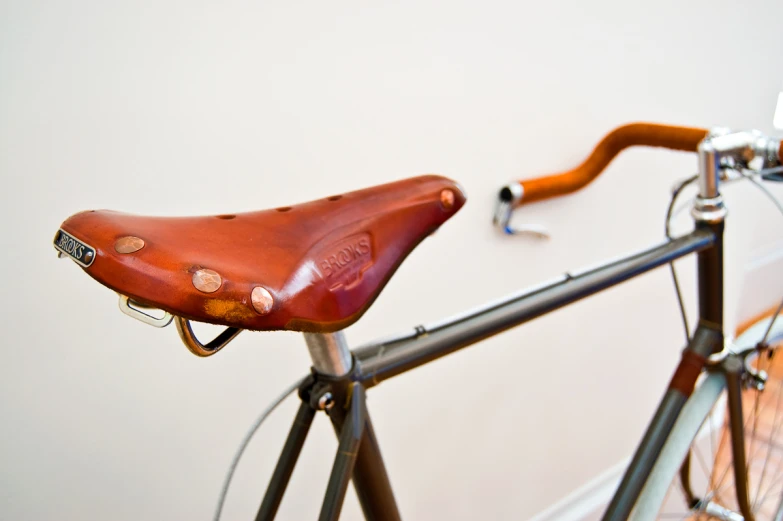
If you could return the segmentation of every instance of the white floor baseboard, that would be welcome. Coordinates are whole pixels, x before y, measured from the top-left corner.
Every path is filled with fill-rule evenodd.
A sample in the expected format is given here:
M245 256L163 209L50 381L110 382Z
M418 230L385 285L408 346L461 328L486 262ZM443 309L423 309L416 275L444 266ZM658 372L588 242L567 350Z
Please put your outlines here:
M591 521L599 518L603 512L603 507L608 504L620 481L624 471L630 462L629 458L618 463L579 488L561 500L533 517L530 521Z

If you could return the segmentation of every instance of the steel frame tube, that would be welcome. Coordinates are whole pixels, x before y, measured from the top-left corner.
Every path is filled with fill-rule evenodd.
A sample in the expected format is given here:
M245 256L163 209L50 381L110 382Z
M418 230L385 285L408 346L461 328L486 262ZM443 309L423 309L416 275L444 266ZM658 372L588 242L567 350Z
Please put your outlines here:
M316 411L306 402L302 401L296 415L269 483L261 505L256 517L256 521L269 521L273 520L279 507L298 458L312 423Z
M675 422L687 400L701 368L692 371L693 381L689 381L691 389L686 393L674 383L680 381L681 370L687 367L689 356L684 355L681 362L640 443L632 459L625 472L616 492L604 514L602 521L625 521L629 516L634 505ZM700 325L685 351L692 353L703 360L723 344L722 332Z
M366 521L400 521L400 516L369 413L365 405L364 414L364 425L352 473L352 481L365 517ZM337 436L341 436L347 417L346 403L352 399L352 395L357 387L364 392L364 387L357 382L352 382L346 379L342 379L334 382L331 387L335 397L335 405L327 411Z
M722 331L723 323L724 286L723 281L724 270L723 261L723 242L724 222L714 223L715 224L698 223L696 229L711 230L714 236L714 243L711 248L698 252L697 257L699 293L699 318L708 322Z
M740 509L745 521L754 521L754 516L751 508L748 481L748 470L745 445L744 420L742 401L742 377L745 369L743 360L736 356L728 356L721 366L726 377L729 420L736 495Z
M362 510L367 521L400 521L401 517L394 497L390 482L371 420L366 411L365 425L361 443L359 447L356 463L353 472L353 482Z
M365 426L365 415L366 409L364 388L358 382L352 385L350 410L340 430L339 445L326 491L320 514L319 521L336 521L339 517L347 489L356 461Z
M722 222L713 224L698 223L694 233L701 231L709 233L713 237L712 247L698 251L698 285L700 318L698 327L684 352L683 357L657 410L622 479L620 484L603 517L602 521L623 521L627 519L667 438L670 431L692 391L693 387L709 356L722 350L724 342L722 325L723 289L722 236L724 228Z
M420 326L412 335L363 347L353 351L357 361L360 381L367 387L425 364L499 333L649 271L692 253L709 249L716 241L714 232L708 228L699 228L689 234L645 251L576 275L566 275L562 280L522 295L514 297L461 318L455 319L429 329Z

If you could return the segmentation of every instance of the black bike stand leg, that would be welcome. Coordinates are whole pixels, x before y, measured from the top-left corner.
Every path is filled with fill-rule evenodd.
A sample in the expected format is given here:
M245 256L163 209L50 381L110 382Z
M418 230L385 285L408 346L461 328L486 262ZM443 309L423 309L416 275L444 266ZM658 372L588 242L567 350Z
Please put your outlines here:
M362 437L365 421L365 392L360 383L353 383L352 388L350 410L342 425L337 453L328 484L319 518L319 521L336 521L339 517L349 482L353 471Z
M312 423L316 411L307 403L303 401L299 408L266 491L261 505L256 517L256 521L272 521L275 516Z

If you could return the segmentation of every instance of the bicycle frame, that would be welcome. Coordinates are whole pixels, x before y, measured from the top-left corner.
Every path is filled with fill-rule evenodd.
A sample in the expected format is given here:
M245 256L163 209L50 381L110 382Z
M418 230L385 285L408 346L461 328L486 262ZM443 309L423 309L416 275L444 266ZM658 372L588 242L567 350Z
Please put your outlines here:
M613 286L691 253L706 250L714 246L716 237L710 229L698 229L690 234L644 251L594 268L568 273L550 282L459 317L446 320L429 327L419 326L409 335L358 348L354 352L358 362L359 381L368 387L468 346Z
M306 335L313 364L313 375L300 390L301 405L271 479L256 520L274 519L316 409L326 409L340 441L319 520L337 520L350 476L367 520L396 520L400 517L366 406L363 392L385 380L404 373L497 334L693 253L698 254L700 307L700 324L635 457L604 519L625 519L638 494L670 428L690 393L707 356L722 349L722 225L700 225L691 233L646 250L596 267L568 273L555 280L457 317L448 319L428 327L418 326L411 332L349 351L340 333ZM694 371L693 358L703 361Z
M641 144L698 151L699 161L699 192L692 210L696 226L693 232L650 249L594 268L568 273L548 283L430 327L418 326L412 332L349 351L341 332L324 334L305 334L313 365L312 375L300 389L301 406L288 437L257 516L256 521L273 519L286 487L316 409L326 409L340 440L319 520L337 520L351 476L366 520L400 520L399 514L365 402L365 391L385 380L404 373L480 341L692 253L697 254L699 309L699 323L686 348L662 399L603 517L604 521L618 521L627 519L669 434L710 357L723 350L723 235L726 210L717 187L724 167L742 167L753 157L761 156L769 163L781 162L782 144L752 132L730 133L724 130L680 129L642 125L622 127L603 142L615 155L624 147ZM575 171L511 185L501 191L495 222L507 233L517 233L509 225L510 210L521 203L524 195L533 201L573 191L594 179L612 158L598 147L594 153L601 161L588 160ZM744 365L729 355L719 367L726 377L729 400L729 419L740 509L746 521L754 521L747 496L741 392ZM672 142L661 143L659 137L671 133ZM680 475L688 479L688 457Z

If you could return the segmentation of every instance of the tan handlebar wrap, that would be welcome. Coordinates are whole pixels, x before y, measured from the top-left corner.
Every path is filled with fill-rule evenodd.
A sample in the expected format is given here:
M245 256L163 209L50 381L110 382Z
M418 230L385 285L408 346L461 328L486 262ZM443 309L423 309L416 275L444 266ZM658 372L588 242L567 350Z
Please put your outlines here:
M644 123L632 123L617 128L604 137L585 161L577 167L569 171L522 181L519 182L523 188L523 195L517 204L539 201L577 191L595 179L622 150L634 146L660 147L684 151L696 152L699 143L709 134L707 129Z

